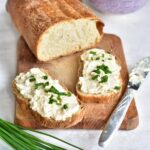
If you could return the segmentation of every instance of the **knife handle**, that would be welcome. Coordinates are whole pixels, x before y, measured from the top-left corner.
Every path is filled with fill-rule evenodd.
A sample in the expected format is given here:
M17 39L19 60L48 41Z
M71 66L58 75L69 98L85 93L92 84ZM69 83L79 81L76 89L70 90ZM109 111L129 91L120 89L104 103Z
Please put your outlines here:
M113 136L115 132L116 131L118 130L124 118L127 111L132 100L133 99L135 90L128 88L125 93L123 97L113 112L106 124L99 139L99 140L98 144L103 147L108 144L111 139Z

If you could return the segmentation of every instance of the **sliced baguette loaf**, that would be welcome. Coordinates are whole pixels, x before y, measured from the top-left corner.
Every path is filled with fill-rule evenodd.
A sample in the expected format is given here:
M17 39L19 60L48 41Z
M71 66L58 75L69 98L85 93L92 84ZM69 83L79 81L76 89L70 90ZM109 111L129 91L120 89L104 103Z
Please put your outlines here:
M12 86L13 92L16 97L16 99L21 108L24 109L29 110L29 111L33 116L39 125L40 125L47 128L68 128L73 126L80 122L83 119L84 113L83 107L80 104L75 96L64 87L60 85L58 81L51 78L47 71L38 68L34 68L29 71L25 73L22 73L18 76L15 79L12 83ZM41 78L42 73L43 74L45 79L41 79ZM38 83L36 82L41 81ZM45 80L45 81L43 84L43 82Z
M101 49L94 48L89 50L85 52L81 55L80 65L79 72L79 80L76 86L76 91L79 98L82 102L89 103L111 103L111 101L118 100L121 94L122 88L122 80L120 72L121 66L120 68L119 62L114 56Z
M8 0L7 9L16 27L21 34L24 38L28 45L39 61L48 61L55 58L62 56L68 55L85 49L93 47L99 43L102 37L103 33L103 23L85 6L78 0L33 0L35 1L27 0Z

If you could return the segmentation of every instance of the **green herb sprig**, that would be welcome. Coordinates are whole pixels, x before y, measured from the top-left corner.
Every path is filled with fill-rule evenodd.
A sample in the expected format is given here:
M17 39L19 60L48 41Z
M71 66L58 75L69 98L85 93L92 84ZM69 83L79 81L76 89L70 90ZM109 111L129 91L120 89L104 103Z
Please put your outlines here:
M119 86L115 86L114 89L116 90L120 90L121 87Z
M61 98L58 96L57 100L56 98L55 100L53 95L51 95L51 97L49 99L49 104L57 103L55 104L60 105L61 105Z
M47 74L46 76L45 74L43 77L44 80L47 80L48 78Z
M79 150L83 150L83 149L70 143L63 140L50 134L45 133L31 129L22 127L0 119L0 138L8 144L14 149L17 150L66 150L65 148L49 143L42 140L24 131L25 130L29 131L43 135L50 137L66 144L69 146L73 147Z
M32 74L29 79L30 82L32 82L36 81L36 79Z
M48 90L45 91L47 92L51 92L58 95L63 96L71 96L71 93L69 92L59 92L54 86L50 86L52 87Z
M63 107L63 109L68 109L68 105L66 104L64 104Z
M71 93L70 92L60 92L54 86L51 86L51 88L49 90L46 90L46 92L50 92L53 93L57 95L57 99L54 99L54 96L52 94L51 97L49 98L49 104L53 104L53 103L56 103L57 105L61 105L62 104L61 96L71 96ZM64 109L66 109L66 107ZM68 106L67 106L68 107Z
M91 54L96 55L96 53L97 52L93 51L88 52Z
M105 74L109 74L112 73L109 68L109 67L103 64L99 66L97 66L97 70L102 70Z
M99 75L101 72L102 71L106 74L102 77L101 78L100 84L101 83L103 83L108 81L108 75L106 75L112 73L109 68L109 67L103 64L98 66L97 66L95 70L91 71L97 74L93 76L92 75L92 80L97 80Z
M103 83L108 81L108 76L107 75L103 75L105 76L101 77L101 79L100 83Z

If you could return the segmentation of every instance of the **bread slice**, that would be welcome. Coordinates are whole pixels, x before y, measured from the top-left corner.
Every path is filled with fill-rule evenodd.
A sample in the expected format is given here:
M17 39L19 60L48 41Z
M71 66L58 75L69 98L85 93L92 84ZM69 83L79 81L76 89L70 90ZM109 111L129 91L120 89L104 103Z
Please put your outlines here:
M16 82L14 79L12 83L12 88L13 92L16 97L16 100L19 105L20 105L21 109L26 110L28 110L33 116L39 125L47 128L67 128L71 127L75 125L81 121L82 121L84 114L84 109L83 107L79 102L80 106L80 110L74 114L70 117L65 120L55 120L54 118L48 117L43 117L39 112L35 111L32 109L28 99L23 96L17 88L16 83ZM46 73L49 73L46 70L40 69ZM67 91L68 91L63 85L62 87Z
M76 85L76 90L78 98L82 101L80 102L89 103L102 103L102 104L106 103L110 103L114 101L114 100L118 100L120 98L122 91L122 87L123 81L122 83L121 72L118 78L119 81L120 79L120 89L116 91L112 92L114 91L102 93L88 93L81 90L81 85L79 81L78 82ZM80 65L78 73L79 78L83 76L83 73L84 63L81 59L80 61ZM116 62L119 67L120 62L119 64L119 60L116 59ZM91 51L93 50L94 51L95 49L91 49L86 52ZM97 52L97 50L100 51L102 50L100 49L96 49ZM104 51L103 49L102 51Z
M39 61L50 61L50 60L61 56L65 56L82 50L96 46L100 41L103 35L103 27L104 25L101 20L96 17L91 11L78 0L37 0L33 1L29 0L8 0L7 9L16 27L21 34L24 38L30 48Z

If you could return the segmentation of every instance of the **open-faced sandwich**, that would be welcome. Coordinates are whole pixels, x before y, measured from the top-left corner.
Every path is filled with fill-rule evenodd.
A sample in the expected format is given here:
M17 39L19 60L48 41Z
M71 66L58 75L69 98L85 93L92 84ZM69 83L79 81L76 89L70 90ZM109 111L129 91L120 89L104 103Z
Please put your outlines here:
M122 86L122 82L120 70L121 70L121 67L115 57L111 54L102 49L95 48L87 51L82 54L81 57L79 72L79 80L77 84L76 89L78 96L81 101L86 102L92 103L94 102L98 103L109 102L114 99L117 99L119 95L120 97Z
M13 82L13 91L20 106L23 108L23 106L29 109L33 115L40 125L41 125L48 128L63 128L70 127L76 124L82 120L83 116L83 109L79 102L78 101L77 97L72 93L68 91L65 87L60 84L58 80L53 79L45 70L38 68L33 68L28 71L29 72L21 73L17 76Z

